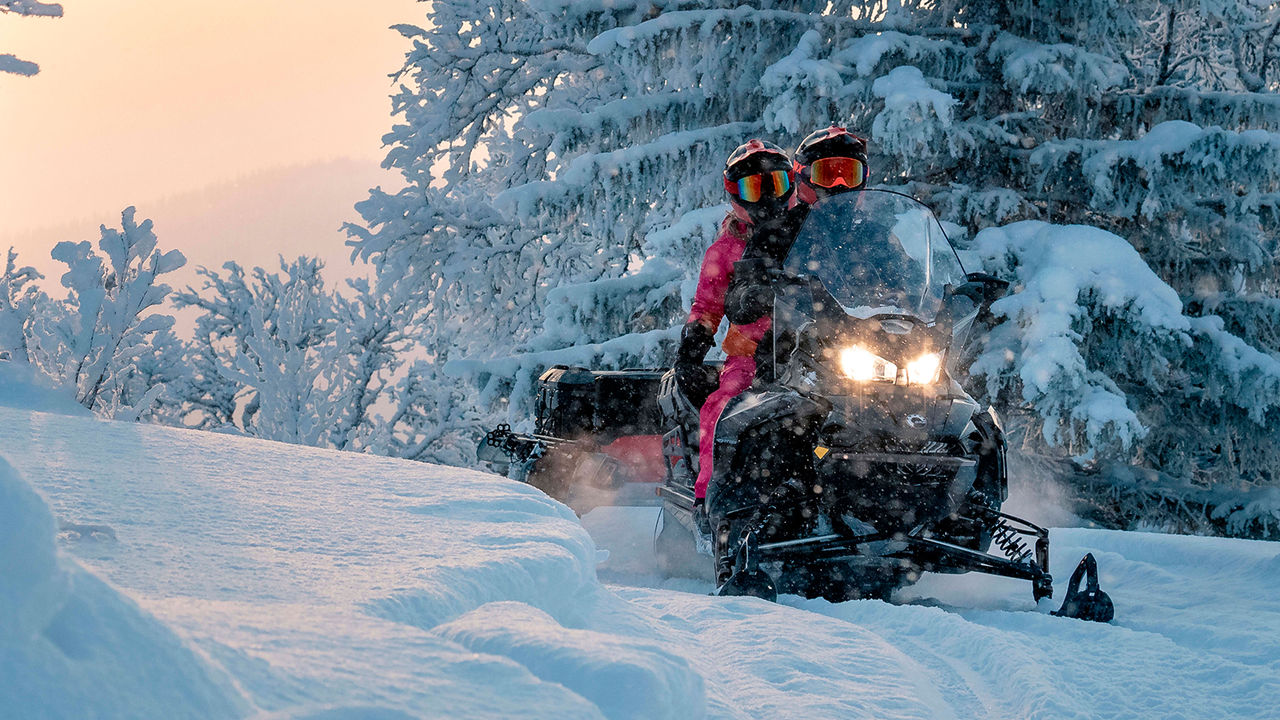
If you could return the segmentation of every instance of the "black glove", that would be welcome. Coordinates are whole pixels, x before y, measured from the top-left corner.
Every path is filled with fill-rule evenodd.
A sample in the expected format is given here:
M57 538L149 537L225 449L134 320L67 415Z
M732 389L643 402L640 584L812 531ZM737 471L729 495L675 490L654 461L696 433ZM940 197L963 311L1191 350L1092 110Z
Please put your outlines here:
M718 373L715 368L705 365L703 361L707 353L714 344L714 334L698 321L687 323L683 330L674 369L678 388L695 407L701 407L709 395L717 389L719 384Z

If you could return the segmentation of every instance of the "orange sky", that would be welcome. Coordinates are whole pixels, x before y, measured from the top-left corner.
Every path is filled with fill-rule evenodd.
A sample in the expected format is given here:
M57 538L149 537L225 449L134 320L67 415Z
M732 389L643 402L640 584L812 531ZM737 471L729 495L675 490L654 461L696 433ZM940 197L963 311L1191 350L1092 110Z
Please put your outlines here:
M360 200L371 176L388 186L396 179L375 169L383 156L380 137L390 129L388 74L400 68L408 43L387 26L399 22L422 23L426 8L408 0L63 0L65 18L53 19L0 15L0 51L39 63L42 72L32 78L0 74L0 241L82 219L118 225L120 209L134 203L145 217L148 202L278 168L303 166L343 158L367 160L373 167L351 191L351 201ZM162 247L175 245L164 238L162 217L155 220ZM18 248L24 256L49 248Z

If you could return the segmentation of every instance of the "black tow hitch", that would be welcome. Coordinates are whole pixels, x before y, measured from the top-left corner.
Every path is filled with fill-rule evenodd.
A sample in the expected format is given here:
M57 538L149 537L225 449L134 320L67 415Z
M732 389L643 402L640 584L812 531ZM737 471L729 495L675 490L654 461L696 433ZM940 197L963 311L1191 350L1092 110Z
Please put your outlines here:
M1114 616L1114 606L1109 596L1100 589L1096 560L1091 552L1083 558L1070 578L1062 606L1059 610L1051 612L1051 615L1105 623L1110 622ZM1082 581L1085 586L1081 589Z

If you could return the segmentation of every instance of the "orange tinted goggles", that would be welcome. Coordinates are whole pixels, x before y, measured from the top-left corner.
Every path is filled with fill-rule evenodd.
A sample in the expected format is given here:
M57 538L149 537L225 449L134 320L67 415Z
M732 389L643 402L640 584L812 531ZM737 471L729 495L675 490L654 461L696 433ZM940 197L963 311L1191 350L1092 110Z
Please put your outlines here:
M842 157L819 158L807 166L797 166L797 170L803 172L807 170L806 178L814 185L826 188L838 187L842 185L849 188L856 188L862 186L867 180L869 171L865 163L856 158Z
M757 202L764 197L778 198L784 196L790 191L792 184L792 173L788 170L778 170L769 172L746 176L736 181L724 180L726 191L745 202Z

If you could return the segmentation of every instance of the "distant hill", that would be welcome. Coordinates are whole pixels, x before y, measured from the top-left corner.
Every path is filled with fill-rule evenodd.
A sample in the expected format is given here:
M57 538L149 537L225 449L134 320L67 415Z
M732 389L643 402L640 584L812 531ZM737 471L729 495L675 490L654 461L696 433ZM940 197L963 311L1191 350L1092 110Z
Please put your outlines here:
M202 265L216 269L229 260L276 269L278 254L290 258L304 254L324 259L330 281L356 274L350 264L341 223L360 219L352 206L367 196L368 189L380 184L388 188L398 177L371 161L344 158L323 162L261 171L192 191L159 198L134 200L139 218L152 218L162 249L179 249L188 257L188 266L177 274L175 286L196 282L195 267ZM101 214L24 230L0 227L0 251L14 245L18 251L20 263L37 267L55 284L63 266L48 256L56 242L89 240L97 244L99 224L118 228L123 207L104 210Z

